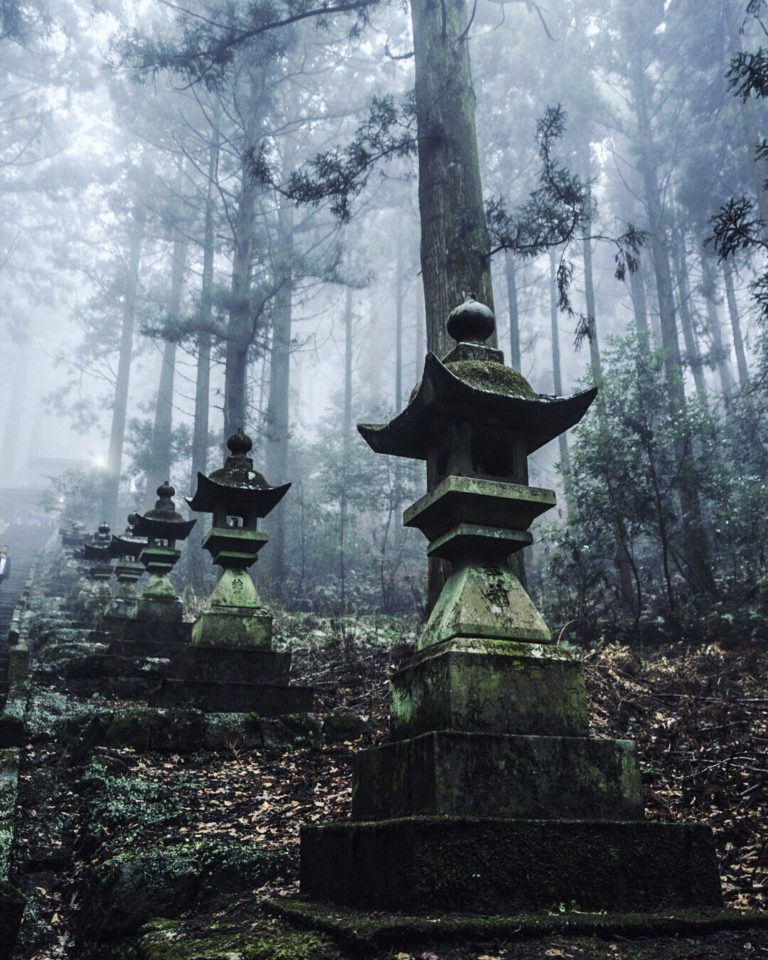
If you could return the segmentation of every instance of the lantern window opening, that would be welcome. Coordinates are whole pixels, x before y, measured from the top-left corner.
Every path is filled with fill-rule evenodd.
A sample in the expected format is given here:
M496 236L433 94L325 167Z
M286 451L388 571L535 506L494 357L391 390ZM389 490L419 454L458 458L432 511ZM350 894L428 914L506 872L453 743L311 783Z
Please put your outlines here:
M245 517L238 515L231 515L227 514L225 518L225 527L232 528L241 529L245 527Z

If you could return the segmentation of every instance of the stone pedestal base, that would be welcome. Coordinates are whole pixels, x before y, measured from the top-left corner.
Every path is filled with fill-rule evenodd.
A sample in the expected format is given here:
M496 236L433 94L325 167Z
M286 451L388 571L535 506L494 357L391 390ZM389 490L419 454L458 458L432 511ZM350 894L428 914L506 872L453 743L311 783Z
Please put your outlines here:
M575 737L585 736L588 729L585 686L581 664L552 645L473 639L453 640L427 647L408 661L392 678L391 737L398 740L437 730L449 730L506 734L534 734Z
M214 608L199 615L192 629L192 644L196 646L232 648L259 648L269 650L272 642L272 615L262 608L230 608L225 611Z
M643 814L641 786L635 746L632 742L593 739L438 732L356 753L354 757L352 817L356 822L400 817L440 815L576 820L641 819Z
M189 642L191 634L192 624L181 621L171 621L140 619L133 619L124 621L115 640L126 645L135 645L136 655L154 656L153 650L168 649L168 653L157 653L158 656L170 656L178 652L182 645ZM146 650L146 653L139 653L139 650Z
M305 897L368 909L416 912L460 910L465 913L508 914L516 910L559 909L648 911L694 906L720 906L721 895L711 831L703 825L633 821L592 822L429 817L305 827L301 831L301 893Z

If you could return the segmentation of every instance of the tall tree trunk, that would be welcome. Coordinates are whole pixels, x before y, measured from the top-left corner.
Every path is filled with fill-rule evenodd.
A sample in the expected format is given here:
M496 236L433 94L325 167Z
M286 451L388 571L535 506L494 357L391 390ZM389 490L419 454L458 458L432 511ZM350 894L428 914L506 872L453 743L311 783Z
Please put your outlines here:
M131 366L141 252L146 220L146 212L142 202L135 202L129 240L129 249L124 291L120 344L110 436L102 500L102 516L115 529L118 522L118 500L121 472Z
M414 47L416 116L418 136L419 178L418 186L421 229L421 262L425 297L428 349L442 357L451 346L444 326L449 313L470 291L493 310L493 299L488 238L483 201L475 122L475 100L467 36L472 14L465 0L438 3L434 0L413 0L411 5Z
M215 245L214 230L215 198L214 189L217 176L219 153L219 134L216 117L209 154L203 237L203 263L199 315L201 330L197 337L197 361L195 391L195 409L192 442L191 473L190 491L196 490L198 473L207 473L209 434L211 339ZM201 546L206 524L200 518L191 533L189 546L186 551L188 579L193 589L200 591L204 588L206 564Z
M18 482L20 471L18 444L23 426L24 411L27 407L27 388L30 378L30 372L33 353L33 335L31 330L27 330L24 340L19 344L14 361L13 374L7 401L2 443L2 457L4 481L5 485L14 485Z
M558 294L557 285L557 261L558 255L554 249L550 248L549 252L550 270L550 319L552 350L553 382L554 395L563 396L563 390L559 336ZM561 468L565 476L568 469L568 441L565 433L561 433L558 438Z
M640 267L638 269L629 273L630 293L640 348L645 352L649 351L651 346L651 338L643 276Z
M395 411L399 411L401 407L403 394L403 268L402 239L398 231L396 257L394 293L396 318L395 331L395 376L394 405Z
M339 565L341 588L341 611L346 614L346 540L348 516L347 493L346 493L349 471L352 434L352 384L353 312L352 289L347 287L345 293L344 329L345 333L344 368L344 399L342 431L342 479L339 504L340 514Z
M628 13L630 28L628 42L630 52L632 93L638 126L638 148L650 237L650 246L656 282L667 385L671 413L674 418L685 418L686 402L683 380L667 237L648 102L647 81L642 59L642 45L632 24L632 15ZM703 523L701 504L692 459L690 438L681 435L676 453L682 467L679 491L682 511L686 558L692 580L703 593L712 595L717 593L709 558L710 551Z
M705 301L709 326L717 359L717 365L723 396L727 400L731 397L734 389L734 379L729 357L729 349L724 341L717 301L717 289L716 274L713 262L706 252L702 252L701 258L702 280L701 291Z
M255 206L258 188L251 174L249 160L244 157L241 167L239 194L234 226L232 275L225 361L224 428L226 438L246 425L248 358L255 331L252 319L251 285L255 219ZM259 97L255 82L252 82L245 142L246 148L254 145L258 119L256 115Z
M416 309L415 364L414 387L420 378L423 370L425 355L425 314L423 292L423 287L417 285L415 293Z
M274 300L270 372L270 386L266 420L265 470L269 482L275 484L286 482L288 470L289 434L290 366L293 286L292 271L294 248L293 230L294 210L292 205L286 202L281 204L278 213L278 247L275 274L279 279L280 285ZM272 589L280 595L285 576L285 555L286 527L285 508L282 503L270 515L265 526L270 536L270 548L265 556L267 573L272 583Z
M147 475L147 487L145 498L150 507L156 499L156 489L165 480L170 478L171 465L171 446L176 353L177 343L173 340L166 340L164 345L151 444L151 468ZM168 305L168 311L171 318L177 319L181 311L184 277L189 240L177 234L173 242L171 287Z
M724 261L723 268L726 296L735 350L740 387L744 389L749 383L749 373L743 336L735 293L733 275L733 269L730 261Z
M510 364L516 371L521 371L521 355L518 296L517 286L516 266L512 250L505 249L505 277L506 281L510 330Z
M703 366L696 335L692 310L692 304L685 244L684 238L680 236L676 245L675 269L676 273L679 299L679 312L688 362L690 366L698 399L701 404L706 407L708 398Z
M591 334L589 338L590 359L593 375L599 384L602 378L602 364L597 325L597 314L594 284L592 253L592 242L586 235L582 243L584 271L586 307L590 323ZM616 550L615 561L618 575L621 600L627 611L634 610L636 600L633 579L631 556L629 552L629 539L624 518L615 513L612 520ZM598 393L597 410L601 430L606 431L605 409Z

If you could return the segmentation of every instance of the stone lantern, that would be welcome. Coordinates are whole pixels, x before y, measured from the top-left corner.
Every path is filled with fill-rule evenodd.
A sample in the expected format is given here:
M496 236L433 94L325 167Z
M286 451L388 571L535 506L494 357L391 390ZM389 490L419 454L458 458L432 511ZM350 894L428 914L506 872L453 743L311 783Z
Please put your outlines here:
M448 331L458 343L443 360L428 354L421 381L406 409L385 425L359 425L360 433L375 452L427 461L428 493L404 512L404 522L421 530L429 540L428 555L449 562L450 572L419 640L417 651L392 677L391 742L357 754L353 763L352 822L303 827L301 842L301 887L303 896L369 909L420 912L453 910L511 915L522 910L556 910L559 904L574 904L582 911L648 911L719 905L721 896L710 829L697 824L644 822L635 744L589 737L585 684L581 662L557 644L511 566L510 557L531 542L530 524L555 504L554 492L528 485L527 456L580 421L597 393L593 388L566 399L537 395L520 373L505 366L501 352L485 345L494 330L493 312L470 298L449 316Z
M136 585L145 571L144 565L140 562L139 557L148 544L145 539L134 536L133 527L137 515L131 514L128 518L128 524L123 535L113 535L108 548L109 555L117 561L114 567L114 571L118 584L117 590L105 614L107 620L123 620L133 614L138 597Z
M176 510L173 498L176 490L166 481L157 488L157 498L154 509L134 516L132 531L134 537L146 538L147 542L139 554L139 559L149 576L147 584L137 601L135 619L146 619L170 622L181 622L183 615L182 603L169 579L169 575L181 555L175 543L187 539L197 520L186 521Z
M258 520L268 515L288 491L290 484L273 487L253 467L250 438L240 429L226 441L229 452L225 465L208 476L198 473L198 489L188 502L191 510L213 514L213 524L201 543L222 571L206 609L193 624L191 644L172 663L171 676L151 698L153 704L167 706L185 702L210 711L254 711L263 716L311 711L314 697L312 689L287 686L291 653L272 650L272 614L260 600L249 571L269 536L258 528Z

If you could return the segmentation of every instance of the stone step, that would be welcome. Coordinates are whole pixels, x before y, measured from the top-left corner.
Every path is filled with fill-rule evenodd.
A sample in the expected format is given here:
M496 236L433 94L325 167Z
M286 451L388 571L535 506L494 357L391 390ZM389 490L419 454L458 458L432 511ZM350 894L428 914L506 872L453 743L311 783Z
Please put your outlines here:
M647 911L720 906L722 901L712 832L708 827L697 824L632 821L581 822L476 818L425 817L373 822L302 826L301 835L300 876L302 897L367 909L411 912L452 912L509 915L519 910L586 910Z
M353 758L353 820L378 820L399 817L440 815L582 820L641 819L643 814L641 783L635 745L631 742L589 738L521 736L437 732L359 752Z
M261 717L273 717L288 714L311 713L314 705L314 689L271 684L237 683L227 683L174 679L166 679L149 695L149 705L163 707L192 707L207 712L251 712Z

